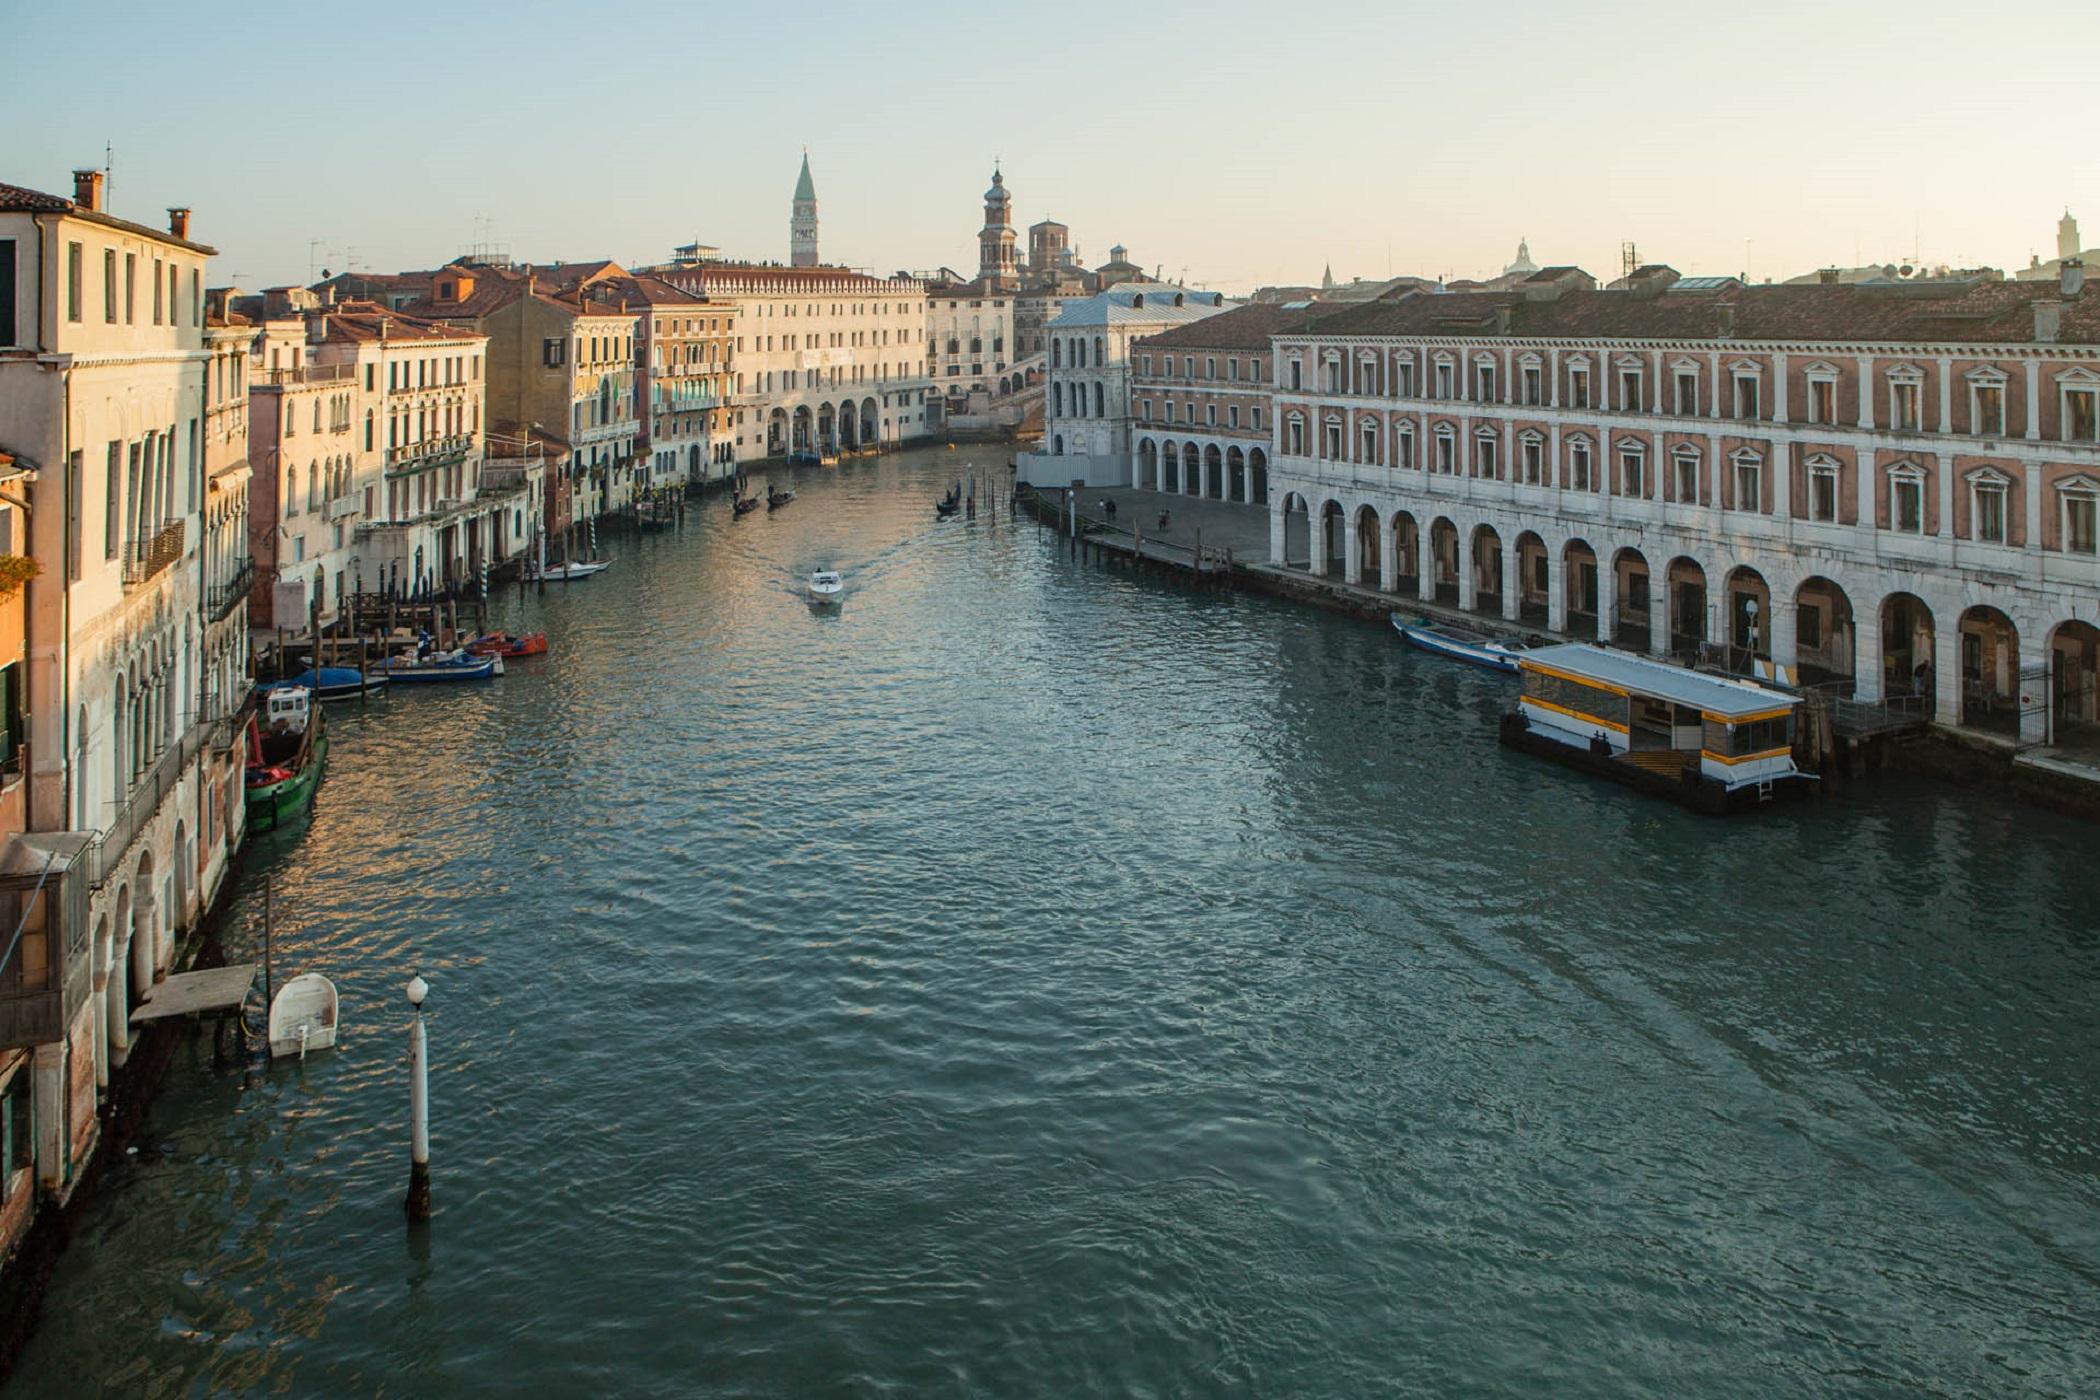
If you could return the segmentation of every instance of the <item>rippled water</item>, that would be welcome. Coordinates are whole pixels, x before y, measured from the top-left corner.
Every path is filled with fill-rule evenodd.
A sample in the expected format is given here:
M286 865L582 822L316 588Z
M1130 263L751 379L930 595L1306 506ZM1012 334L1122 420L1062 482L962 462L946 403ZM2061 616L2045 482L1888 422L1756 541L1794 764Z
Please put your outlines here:
M279 975L319 967L343 989L345 1043L303 1064L213 1072L205 1052L178 1062L146 1133L78 1232L11 1393L826 1395L2093 1394L2100 1375L2100 873L2094 829L1971 792L1892 778L1833 802L1711 822L1496 747L1505 682L1398 649L1383 629L1074 565L1025 521L932 522L930 502L965 454L937 452L803 475L794 506L734 523L711 505L681 537L623 542L610 575L503 607L512 626L546 626L555 651L489 687L336 711L333 767L311 824L255 845L228 941L253 943L260 872L277 876ZM431 979L436 1222L424 1240L405 1229L404 980ZM843 611L813 615L796 585L825 564L849 576Z

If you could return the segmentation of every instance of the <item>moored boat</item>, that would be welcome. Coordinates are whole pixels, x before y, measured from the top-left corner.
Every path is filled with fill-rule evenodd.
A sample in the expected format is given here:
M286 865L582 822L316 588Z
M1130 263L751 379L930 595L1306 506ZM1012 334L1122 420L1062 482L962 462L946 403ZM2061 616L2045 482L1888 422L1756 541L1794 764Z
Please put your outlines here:
M1804 791L1814 779L1793 762L1794 719L1801 697L1731 677L1714 675L1583 642L1533 648L1519 660L1522 690L1516 710L1503 716L1501 742L1713 814Z
M317 973L304 973L289 980L276 994L270 1005L268 1019L268 1043L272 1057L298 1056L302 1059L307 1051L331 1048L336 1044L339 1002L336 990L331 980Z
M250 719L247 742L249 750L245 786L246 815L250 830L270 830L308 805L324 773L328 742L321 710L309 688L282 685L263 692L258 714Z
M447 652L424 657L397 656L387 658L372 668L375 673L384 674L395 684L453 683L484 680L503 674L503 659L497 655L469 655L463 652Z
M302 688L311 690L323 702L356 699L366 695L383 692L386 686L386 676L377 674L363 675L354 667L324 666L317 672L311 668L286 680L262 683L257 690L268 691L283 688Z
M490 633L474 638L465 645L464 650L472 656L494 656L510 659L546 654L548 647L546 635L543 631L525 634Z
M600 561L575 561L545 565L538 569L535 577L551 581L574 581L590 577L609 569L613 561L609 559Z
M1517 672L1521 656L1532 649L1532 644L1521 637L1510 635L1496 636L1422 618L1410 623L1395 613L1391 619L1394 628L1408 644L1425 651L1479 666L1511 673Z

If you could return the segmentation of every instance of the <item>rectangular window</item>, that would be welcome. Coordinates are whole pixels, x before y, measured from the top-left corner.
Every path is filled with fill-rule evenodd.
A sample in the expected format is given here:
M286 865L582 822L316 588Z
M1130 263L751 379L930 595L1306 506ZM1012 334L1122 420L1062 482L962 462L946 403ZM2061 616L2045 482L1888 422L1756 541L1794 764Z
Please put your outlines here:
M1646 497L1645 471L1645 454L1636 449L1623 447L1620 451L1621 485L1623 494L1638 497Z
M1447 363L1438 363L1435 368L1435 397L1439 399L1448 399L1453 397L1453 377L1452 366Z
M126 324L136 324L136 254L127 252L124 256L124 319Z
M1757 512L1762 511L1761 480L1761 461L1746 459L1735 462L1734 468L1734 506L1737 510Z
M1524 484L1535 486L1541 484L1543 450L1541 441L1536 438L1527 438L1521 445L1521 457Z
M152 324L159 326L163 320L163 302L161 277L162 260L155 258L153 262L152 274L153 282Z
M1592 467L1590 448L1587 442L1578 440L1570 443L1570 485L1573 490L1588 491L1593 490Z
M1811 467L1809 482L1810 498L1809 502L1811 518L1819 522L1834 523L1837 518L1838 492L1838 476L1835 467Z
M1528 406L1539 406L1542 402L1542 372L1538 366L1525 366L1522 370L1522 402Z
M105 525L105 560L115 560L118 556L120 537L120 524L119 507L122 494L122 445L113 440L107 446Z
M2100 391L2089 389L2070 389L2065 392L2065 437L2067 441L2086 443L2100 442Z
M1241 376L1241 360L1237 357L1232 357L1227 360L1228 381L1238 381Z
M1675 376L1675 413L1680 416L1696 416L1698 412L1698 377L1695 371L1679 371Z
M1264 418L1263 409L1258 405L1251 408L1251 426L1258 430L1264 427Z
M1488 436L1476 437L1476 468L1478 476L1485 479L1499 479L1499 465L1496 440Z
M79 582L83 571L83 527L84 467L82 451L74 450L68 454L67 471L70 501L66 523L67 535L67 582Z
M1643 408L1642 399L1641 376L1636 370L1622 370L1619 377L1620 391L1620 401L1619 406L1622 411L1639 412Z
M1152 411L1153 407L1151 399L1140 400L1140 420L1149 423L1152 419Z
M2000 483L1978 483L1974 492L1975 537L1982 542L2005 543L2006 501L2006 488Z
M1760 417L1760 382L1753 374L1738 374L1733 380L1735 397L1734 414L1735 418L1754 420Z
M1450 434L1440 432L1436 438L1435 457L1436 471L1440 474L1453 474L1454 470L1453 460L1454 440Z
M2069 552L2090 555L2100 552L2100 540L2096 540L2096 527L2100 527L2100 499L2090 495L2080 494L2065 496L2065 547Z
M1891 410L1890 425L1892 429L1900 431L1918 431L1920 424L1920 408L1921 386L1913 382L1897 382L1891 384Z
M1980 384L1974 387L1972 395L1972 432L1980 436L1999 437L2004 435L2004 391L2002 386L1994 384Z
M1400 361L1395 367L1397 395L1404 397L1412 397L1415 393L1414 378L1415 364L1411 358Z
M0 345L12 346L20 342L16 339L17 327L17 245L14 239L0 239Z
M1216 368L1217 362L1215 357L1206 357L1205 364L1205 378L1214 381L1217 377Z
M1891 480L1891 516L1894 530L1913 534L1922 533L1923 484L1921 480L1911 477L1900 477Z
M1673 459L1675 473L1674 498L1677 503L1696 504L1699 499L1699 458L1693 454L1683 453Z
M1207 426L1215 426L1217 422L1217 406L1213 403L1205 406L1205 420Z
M1578 367L1570 369L1570 391L1569 408L1586 409L1590 408L1589 376L1588 369Z
M1153 372L1153 358L1149 353L1141 356L1141 372L1149 377Z
M1238 405L1233 405L1228 408L1228 426L1235 429L1241 427L1240 418L1241 412Z
M114 325L118 319L118 291L117 252L113 249L105 249L103 261L103 282L105 323Z
M78 324L82 319L83 287L83 244L70 241L67 245L67 286L66 291L67 321Z
M543 338L543 366L548 367L559 367L565 362L566 340L561 337Z
M1478 365L1476 377L1477 399L1482 402L1493 402L1496 398L1496 381L1495 370L1492 365Z
M1807 422L1814 424L1835 424L1835 381L1828 378L1814 378L1808 381L1809 396Z

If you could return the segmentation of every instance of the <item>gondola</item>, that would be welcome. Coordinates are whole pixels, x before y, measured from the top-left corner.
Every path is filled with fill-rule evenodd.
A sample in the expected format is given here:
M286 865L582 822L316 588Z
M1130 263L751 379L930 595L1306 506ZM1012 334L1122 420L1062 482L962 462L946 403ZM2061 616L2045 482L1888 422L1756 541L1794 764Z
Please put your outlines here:
M733 502L733 517L738 518L758 509L765 504L765 498L755 496L747 498L740 498Z
M794 500L796 494L792 489L784 491L778 490L769 491L766 501L769 510L776 510Z
M937 518L946 518L954 515L961 510L961 488L959 484L936 503Z

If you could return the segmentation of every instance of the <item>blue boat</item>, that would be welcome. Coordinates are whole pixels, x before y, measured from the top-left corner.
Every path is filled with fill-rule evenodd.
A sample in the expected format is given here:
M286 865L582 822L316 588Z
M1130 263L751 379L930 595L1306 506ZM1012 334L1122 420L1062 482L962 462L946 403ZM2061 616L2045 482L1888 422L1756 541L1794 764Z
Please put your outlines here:
M485 680L504 673L500 656L476 656L453 652L423 658L392 657L371 667L372 674L385 676L396 685L468 682Z
M1418 649L1483 667L1514 674L1519 668L1519 658L1532 648L1530 643L1514 635L1495 636L1423 618L1410 623L1397 614L1392 614L1392 624L1406 642Z
M282 688L310 688L321 701L356 699L364 695L383 691L387 684L387 675L376 672L364 678L354 667L320 667L318 675L312 668L288 679L258 685L257 689L262 692Z

